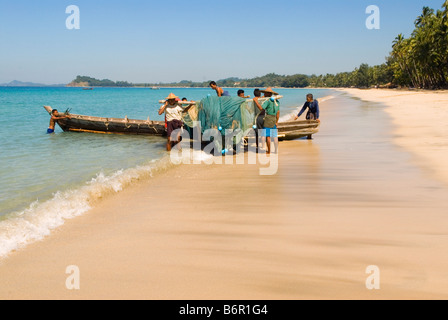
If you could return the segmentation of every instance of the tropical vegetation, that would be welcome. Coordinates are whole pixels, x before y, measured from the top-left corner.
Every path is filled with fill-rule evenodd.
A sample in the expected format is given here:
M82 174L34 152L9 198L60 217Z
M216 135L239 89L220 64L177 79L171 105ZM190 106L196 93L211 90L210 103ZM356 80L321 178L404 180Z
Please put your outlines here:
M422 13L415 21L415 29L409 38L405 38L401 33L396 37L393 43L393 50L389 59L389 66L393 70L394 82L400 85L416 87L417 88L446 88L448 84L448 10L448 0L443 3L442 10L436 10L424 6Z

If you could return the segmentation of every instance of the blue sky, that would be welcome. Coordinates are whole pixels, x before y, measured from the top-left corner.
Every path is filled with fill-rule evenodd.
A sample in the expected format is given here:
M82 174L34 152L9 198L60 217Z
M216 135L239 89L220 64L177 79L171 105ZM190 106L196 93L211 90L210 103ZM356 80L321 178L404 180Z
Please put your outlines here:
M102 79L121 80L133 82L166 82L186 80L201 81L231 77L251 78L273 72L280 74L317 74L350 71L362 63L381 64L390 51L393 40L400 32L407 36L413 31L413 23L424 5L440 10L443 0L312 0L268 1L264 0L214 1L192 0L123 0L0 0L0 83L16 80L44 83L68 83L78 75L87 75ZM368 30L364 24L368 16L365 12L369 4L380 7L380 30ZM67 30L66 25L66 8L71 4L80 8L80 30Z

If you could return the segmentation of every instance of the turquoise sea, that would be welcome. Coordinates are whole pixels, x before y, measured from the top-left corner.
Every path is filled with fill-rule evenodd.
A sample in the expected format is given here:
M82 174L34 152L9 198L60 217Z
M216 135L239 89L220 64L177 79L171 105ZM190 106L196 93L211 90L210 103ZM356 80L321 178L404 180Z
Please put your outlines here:
M45 134L49 123L49 116L42 106L47 105L63 112L68 109L75 114L122 118L139 119L164 120L157 112L160 106L157 102L173 92L181 98L185 97L190 100L199 100L210 94L215 94L213 90L206 88L189 89L165 88L154 90L147 88L96 88L92 90L83 90L79 88L28 88L0 87L0 258L32 241L42 239L66 220L82 214L91 208L95 200L111 193L118 192L137 179L149 177L155 172L169 167L164 138L141 136L103 135L84 133L65 133L58 126L54 135ZM278 92L283 95L281 111L283 115L293 112L304 103L306 94L311 92L318 98L331 95L331 90L279 89ZM246 94L253 96L253 89L245 89ZM231 95L236 96L237 89L229 89Z

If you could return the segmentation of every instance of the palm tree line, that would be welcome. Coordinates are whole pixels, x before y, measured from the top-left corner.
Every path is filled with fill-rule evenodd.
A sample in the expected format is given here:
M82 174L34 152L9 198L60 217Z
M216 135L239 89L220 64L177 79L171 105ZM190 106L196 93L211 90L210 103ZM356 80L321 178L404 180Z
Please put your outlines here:
M421 14L415 21L415 28L409 38L405 38L401 33L393 40L392 51L384 64L377 66L362 65L351 72L345 72L336 74L316 75L309 77L310 85L316 87L362 87L366 88L375 86L382 87L394 87L398 86L428 89L448 88L448 0L445 0L441 10L436 11L428 7L424 7Z
M393 70L394 82L399 85L410 86L417 88L425 88L429 89L444 88L448 88L448 0L443 3L442 10L436 10L424 6L422 13L415 21L415 28L410 37L406 39L401 33L396 37L393 43L393 50L388 60L389 67Z

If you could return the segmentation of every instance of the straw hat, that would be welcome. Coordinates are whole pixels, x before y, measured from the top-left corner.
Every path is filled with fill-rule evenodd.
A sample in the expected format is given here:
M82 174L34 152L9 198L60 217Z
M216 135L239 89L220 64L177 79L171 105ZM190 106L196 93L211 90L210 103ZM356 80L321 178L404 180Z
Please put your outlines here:
M178 99L180 98L175 95L176 94L171 93L170 94L166 99L167 100Z
M274 95L278 95L278 93L273 91L274 90L270 87L265 90L261 90L260 92L265 93L272 93Z

